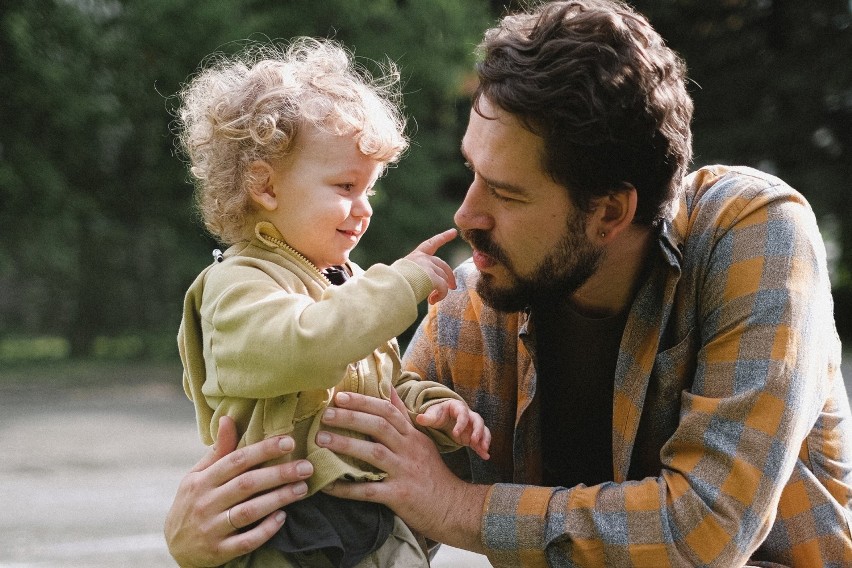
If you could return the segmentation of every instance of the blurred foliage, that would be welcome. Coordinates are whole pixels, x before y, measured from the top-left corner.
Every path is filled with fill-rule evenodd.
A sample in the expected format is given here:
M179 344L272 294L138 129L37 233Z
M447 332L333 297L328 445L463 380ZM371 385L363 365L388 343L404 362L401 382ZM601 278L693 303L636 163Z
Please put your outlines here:
M0 338L59 336L73 356L103 356L106 352L140 359L173 347L184 292L199 270L208 263L213 245L191 210L191 185L169 128L175 93L209 52L238 50L242 39L284 39L298 35L334 37L350 47L362 61L391 59L400 65L413 148L379 183L374 222L354 257L361 264L392 261L438 230L448 227L469 180L457 150L468 115L473 53L483 30L513 2L496 0L323 0L208 0L21 0L0 2L0 203ZM695 127L696 165L712 162L748 164L778 174L807 196L822 222L831 226L838 325L852 334L852 225L840 212L852 210L852 193L846 188L852 172L852 34L848 0L645 0L634 2L688 63L696 105Z
M54 335L67 338L73 356L90 356L102 352L104 335L151 337L176 334L184 290L209 259L213 242L204 234L191 209L191 185L169 129L175 94L204 57L214 51L237 51L243 39L285 39L298 35L333 37L348 45L369 68L369 60L393 59L401 67L413 146L407 157L380 182L374 223L355 259L365 264L395 259L435 232L450 226L458 191L447 193L448 181L464 176L457 148L465 123L468 94L462 90L471 71L474 47L491 18L484 4L438 0L428 2L325 0L291 0L287 2L260 0L194 2L187 0L23 0L0 11L0 87L5 97L0 106L0 273L0 334ZM142 357L152 354L152 339L121 350Z
M8 337L0 340L0 362L5 368L20 363L28 363L36 361L65 360L69 354L69 346L68 341L60 337L39 336L41 337Z

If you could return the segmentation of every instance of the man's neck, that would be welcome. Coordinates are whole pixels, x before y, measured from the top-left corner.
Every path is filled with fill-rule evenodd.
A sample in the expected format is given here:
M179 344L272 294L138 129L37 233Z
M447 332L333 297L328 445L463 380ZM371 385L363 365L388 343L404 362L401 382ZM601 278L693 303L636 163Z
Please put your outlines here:
M571 304L577 312L587 317L605 317L618 314L626 310L633 298L640 278L648 262L653 238L653 229L645 225L632 225L607 245L599 268L591 278L571 296Z

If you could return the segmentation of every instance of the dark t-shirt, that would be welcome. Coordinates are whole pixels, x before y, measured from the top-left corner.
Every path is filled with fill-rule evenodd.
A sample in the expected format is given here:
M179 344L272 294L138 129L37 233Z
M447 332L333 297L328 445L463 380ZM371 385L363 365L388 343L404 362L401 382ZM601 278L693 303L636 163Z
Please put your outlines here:
M593 485L613 480L612 452L612 421L614 376L620 343L628 313L599 319L585 317L566 306L532 312L537 349L537 394L540 404L544 485L570 487L580 484Z

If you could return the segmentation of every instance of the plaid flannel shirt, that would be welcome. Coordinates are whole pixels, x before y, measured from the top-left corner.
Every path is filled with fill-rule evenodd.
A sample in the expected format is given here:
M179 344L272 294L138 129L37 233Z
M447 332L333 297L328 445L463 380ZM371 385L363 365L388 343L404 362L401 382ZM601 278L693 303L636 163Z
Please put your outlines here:
M612 440L614 481L595 486L541 487L540 431L536 385L533 324L526 313L501 314L484 306L475 292L476 270L469 261L457 268L458 289L429 311L408 348L405 365L426 379L446 383L483 416L493 435L490 461L483 461L470 451L449 454L457 473L474 483L491 484L482 519L481 538L493 566L741 566L745 564L826 567L852 566L852 417L840 370L840 344L836 333L824 248L812 211L803 197L778 179L750 169L715 166L688 176L678 207L659 226L653 264L633 301L621 344L614 381Z

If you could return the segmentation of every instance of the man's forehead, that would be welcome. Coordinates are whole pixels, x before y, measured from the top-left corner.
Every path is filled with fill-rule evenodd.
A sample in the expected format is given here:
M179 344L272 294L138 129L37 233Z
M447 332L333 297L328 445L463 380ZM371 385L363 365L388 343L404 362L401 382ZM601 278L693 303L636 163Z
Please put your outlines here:
M502 170L508 169L513 170L520 168L526 171L526 174L535 173L544 174L542 158L544 151L544 140L521 125L513 115L504 111L483 116L472 109L467 129L461 143L461 154L476 167L487 167Z

